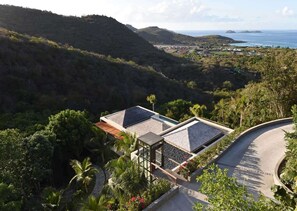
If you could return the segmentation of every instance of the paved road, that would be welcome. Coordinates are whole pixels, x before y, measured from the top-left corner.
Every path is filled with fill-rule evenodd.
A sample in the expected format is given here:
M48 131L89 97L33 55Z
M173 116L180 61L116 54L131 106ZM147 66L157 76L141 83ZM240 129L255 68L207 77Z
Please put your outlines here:
M236 177L239 182L247 186L248 190L252 193L256 195L261 191L266 196L270 198L274 198L270 187L274 184L273 177L274 170L277 163L285 153L284 131L292 131L293 127L291 123L284 123L273 126L270 126L256 131L244 137L231 147L227 153L216 162L220 167L229 169L229 175Z
M106 174L105 170L98 166L94 165L94 166L98 171L95 176L96 180L93 190L91 194L91 195L95 195L93 196L98 197L100 194L106 181Z
M230 148L226 154L220 158L217 162L221 168L225 168L229 169L229 175L235 176L239 182L247 186L248 190L257 195L260 191L269 198L273 198L273 195L270 189L274 183L273 179L273 175L275 167L280 158L284 155L285 151L284 131L290 132L293 128L293 124L289 123L282 123L277 125L264 128L257 130L252 133L245 136ZM202 202L205 200L205 196L197 191L200 185L196 183L185 183L180 186L179 192L159 208L158 211L175 211L192 210L192 207L196 201Z

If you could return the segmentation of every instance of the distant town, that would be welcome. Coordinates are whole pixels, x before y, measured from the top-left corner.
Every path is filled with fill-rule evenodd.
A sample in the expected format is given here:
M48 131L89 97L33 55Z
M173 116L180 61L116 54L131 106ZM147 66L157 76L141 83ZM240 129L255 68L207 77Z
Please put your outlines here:
M253 47L241 47L229 45L223 46L208 46L210 47L202 46L197 46L177 45L153 45L157 48L166 52L167 53L178 55L183 55L191 53L194 53L201 56L207 57L213 55L225 55L223 54L230 55L235 55L254 56L260 56L263 54L256 49L260 49L259 48Z

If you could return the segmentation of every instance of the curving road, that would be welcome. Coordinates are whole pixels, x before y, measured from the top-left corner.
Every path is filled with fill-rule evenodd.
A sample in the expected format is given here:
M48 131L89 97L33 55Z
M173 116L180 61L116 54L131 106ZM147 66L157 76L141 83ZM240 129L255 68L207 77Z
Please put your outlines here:
M285 143L284 139L285 131L289 132L293 130L293 123L281 123L276 125L263 128L250 133L238 140L216 163L222 168L227 168L229 175L236 177L238 181L246 186L250 192L256 195L261 192L266 196L273 199L273 194L270 187L274 184L273 176L274 170L278 162L285 153Z
M284 139L285 131L289 132L293 130L293 123L280 123L273 126L267 126L249 133L241 138L229 148L221 158L215 162L222 168L227 168L229 175L236 177L238 181L246 186L250 192L256 195L261 192L266 196L273 199L273 194L271 190L271 186L274 185L273 174L276 166L278 162L285 153L285 143ZM195 182L193 183L187 183L179 184L180 188L178 193L167 201L156 210L161 211L165 211L169 210L174 211L178 211L191 210L195 202L206 203L206 196L198 192L199 184Z

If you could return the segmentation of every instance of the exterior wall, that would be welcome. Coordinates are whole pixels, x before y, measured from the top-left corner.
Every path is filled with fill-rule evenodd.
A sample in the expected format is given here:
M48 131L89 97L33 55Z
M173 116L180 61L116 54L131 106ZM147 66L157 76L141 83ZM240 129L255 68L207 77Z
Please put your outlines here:
M163 147L164 167L162 168L167 169L172 169L177 166L179 165L174 162L170 161L170 159L172 159L177 162L180 163L181 163L187 160L191 157L192 157L192 154L190 154L177 148L172 145L168 144L169 143L164 142Z

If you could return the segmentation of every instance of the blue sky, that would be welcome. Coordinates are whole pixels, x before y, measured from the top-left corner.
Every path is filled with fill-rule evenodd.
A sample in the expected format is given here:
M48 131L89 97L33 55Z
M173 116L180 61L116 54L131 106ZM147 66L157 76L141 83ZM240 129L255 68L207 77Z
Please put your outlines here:
M46 1L42 0L0 0L0 4L8 4L51 11L58 14L79 16L91 14L96 14L110 16L125 24L128 23L138 28L149 26L157 26L174 30L223 30L232 29L236 30L245 29L249 30L256 29L262 30L269 29L297 29L297 0L86 0L82 1L74 0L50 0Z

